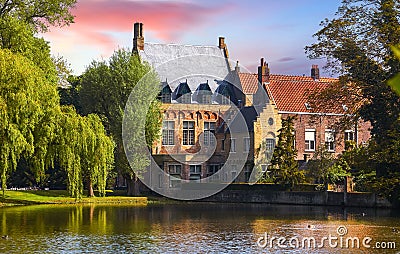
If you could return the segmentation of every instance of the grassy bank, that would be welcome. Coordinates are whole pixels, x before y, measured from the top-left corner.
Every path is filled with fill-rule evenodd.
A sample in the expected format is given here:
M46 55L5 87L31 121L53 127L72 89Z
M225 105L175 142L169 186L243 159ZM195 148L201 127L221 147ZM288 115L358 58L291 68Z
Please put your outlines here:
M113 196L116 194L109 192L110 195L103 197L82 197L81 199L77 199L69 197L67 191L63 190L51 190L43 191L45 190L27 191L15 191L9 190L5 192L5 198L0 198L0 206L20 205L39 204L72 204L79 203L83 204L88 203L120 203L136 205L147 205L148 202L147 197L139 197L117 196Z

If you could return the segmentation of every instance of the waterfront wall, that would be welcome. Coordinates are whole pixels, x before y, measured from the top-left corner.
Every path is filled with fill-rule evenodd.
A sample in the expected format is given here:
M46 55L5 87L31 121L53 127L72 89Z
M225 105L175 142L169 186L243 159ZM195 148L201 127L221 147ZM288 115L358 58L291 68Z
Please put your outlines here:
M247 203L261 203L280 204L303 205L339 206L358 207L367 207L388 208L392 207L389 201L384 198L380 197L374 193L360 193L350 192L350 193L326 191L290 191L270 190L266 191L261 188L248 185L243 185L239 188L241 189L230 186L218 193L201 201L218 202Z

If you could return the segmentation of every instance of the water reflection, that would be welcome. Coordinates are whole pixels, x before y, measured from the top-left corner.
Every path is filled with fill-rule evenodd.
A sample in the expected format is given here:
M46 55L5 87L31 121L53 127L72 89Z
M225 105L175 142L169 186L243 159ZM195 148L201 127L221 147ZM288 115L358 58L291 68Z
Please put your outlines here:
M373 237L377 241L394 241L400 246L400 216L397 212L390 210L364 209L349 209L325 207L257 205L188 203L180 205L156 205L145 207L106 205L51 206L31 206L0 209L0 235L10 235L8 240L0 239L0 253L19 253L106 252L113 253L118 252L169 253L184 252L209 253L237 252L244 253L267 252L282 252L307 253L311 250L279 249L259 248L256 243L258 238L267 232L270 236L281 237L313 237L319 239L330 234L336 234L337 226L344 225L348 230L348 235L361 238L367 236ZM345 252L354 253L355 251L324 248L312 251L320 253ZM367 253L374 253L372 249L362 249ZM396 253L391 251L386 250L385 253Z

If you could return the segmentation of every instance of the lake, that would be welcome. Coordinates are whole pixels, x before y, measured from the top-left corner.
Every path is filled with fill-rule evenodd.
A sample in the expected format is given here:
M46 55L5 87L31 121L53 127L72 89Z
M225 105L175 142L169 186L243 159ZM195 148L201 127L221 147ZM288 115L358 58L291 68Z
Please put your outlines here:
M301 206L292 206L253 204L230 204L187 203L183 204L153 205L138 207L122 205L48 205L0 208L0 231L2 236L8 235L8 239L0 238L0 253L182 253L390 253L397 253L400 249L400 214L394 210L336 208Z

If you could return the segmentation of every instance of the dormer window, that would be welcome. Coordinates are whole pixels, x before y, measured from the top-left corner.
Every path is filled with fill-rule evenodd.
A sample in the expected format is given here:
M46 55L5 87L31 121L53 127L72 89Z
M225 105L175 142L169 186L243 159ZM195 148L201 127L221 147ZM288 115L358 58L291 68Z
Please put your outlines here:
M305 107L307 110L311 110L312 108L310 104L306 102L305 104L304 102Z
M194 100L201 104L211 104L211 100L212 92L210 88L207 79L207 83L203 83L199 85L194 94Z
M228 83L224 82L220 82L222 83L216 88L214 96L215 96L214 102L215 101L220 104L228 105L231 104L233 97L233 92L231 88Z
M158 99L163 103L171 103L172 90L171 89L167 81L161 83L162 88L159 94Z
M175 90L175 100L183 104L190 104L191 102L191 96L192 94L187 82L187 79L186 82L180 83L178 87Z

